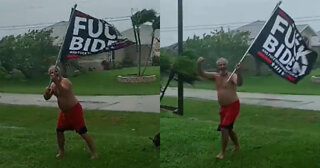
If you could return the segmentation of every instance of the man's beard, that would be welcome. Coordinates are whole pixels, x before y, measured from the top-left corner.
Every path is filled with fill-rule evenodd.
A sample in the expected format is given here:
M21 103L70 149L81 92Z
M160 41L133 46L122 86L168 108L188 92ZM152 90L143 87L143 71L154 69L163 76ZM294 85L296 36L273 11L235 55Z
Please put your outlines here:
M220 70L219 74L220 72L220 75L224 76L228 74L226 73L228 73L226 69L222 69L224 70Z

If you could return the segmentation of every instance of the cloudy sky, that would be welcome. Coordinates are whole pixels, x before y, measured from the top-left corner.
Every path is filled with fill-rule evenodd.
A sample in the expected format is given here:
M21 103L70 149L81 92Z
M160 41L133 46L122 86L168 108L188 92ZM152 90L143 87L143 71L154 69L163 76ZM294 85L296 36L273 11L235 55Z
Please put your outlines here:
M78 5L77 9L98 18L104 18L122 31L131 27L131 23L128 16L131 16L131 8L135 11L143 9L154 9L161 14L161 46L167 46L177 42L177 4L178 0L0 0L0 9L1 13L0 22L0 38L6 35L22 33L33 27L37 28L41 28L60 21L64 21L68 20L71 8L76 2ZM184 39L195 34L200 35L207 33L222 26L226 29L233 29L257 20L267 20L278 0L183 0L184 24ZM320 0L283 0L280 7L293 18L294 18L297 24L308 24L316 31L320 31Z
M195 34L200 35L207 33L222 26L226 29L233 29L257 20L267 20L275 6L280 1L276 0L183 0L183 13L184 35L184 39ZM309 24L316 32L320 30L320 0L282 0L280 7L294 19L297 24ZM167 46L177 42L177 4L178 0L160 0L161 26L161 46Z
M111 20L110 22L114 25L121 31L122 31L131 27L131 22L128 16L131 16L131 8L134 11L145 9L153 9L159 13L160 9L160 4L159 0L0 0L0 10L1 14L0 21L0 38L6 35L13 34L15 35L21 33L27 32L29 28L33 27L38 28L42 28L51 24L62 21L65 21L69 19L70 12L75 3L78 5L77 9L94 17L101 18L107 18L106 21Z

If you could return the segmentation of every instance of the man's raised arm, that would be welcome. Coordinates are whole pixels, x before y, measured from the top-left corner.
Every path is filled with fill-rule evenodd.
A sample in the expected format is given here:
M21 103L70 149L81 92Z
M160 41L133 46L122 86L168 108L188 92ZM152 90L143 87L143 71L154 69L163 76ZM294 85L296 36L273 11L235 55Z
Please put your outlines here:
M202 63L204 62L204 58L203 57L199 57L197 61L197 68L198 74L202 77L209 79L215 80L216 74L215 72L210 72L204 71L202 67Z

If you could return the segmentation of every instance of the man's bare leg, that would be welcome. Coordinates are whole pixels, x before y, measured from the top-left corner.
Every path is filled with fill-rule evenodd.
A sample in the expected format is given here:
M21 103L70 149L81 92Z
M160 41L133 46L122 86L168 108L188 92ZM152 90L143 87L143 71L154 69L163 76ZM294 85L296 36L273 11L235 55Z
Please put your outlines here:
M88 133L83 133L85 134L81 134L81 136L86 142L91 154L91 159L94 159L98 157L98 156L95 150L92 138L90 137Z
M234 144L234 148L233 151L239 151L240 149L240 147L238 139L236 133L232 130L230 128L229 133L229 135Z
M229 137L229 133L228 129L222 128L221 129L221 141L222 149L220 153L215 157L218 159L223 159L225 154L226 149L228 142Z
M64 132L58 131L57 132L57 137L58 149L59 147L58 151L58 155L57 153L56 158L62 158L64 155L64 145L65 141Z

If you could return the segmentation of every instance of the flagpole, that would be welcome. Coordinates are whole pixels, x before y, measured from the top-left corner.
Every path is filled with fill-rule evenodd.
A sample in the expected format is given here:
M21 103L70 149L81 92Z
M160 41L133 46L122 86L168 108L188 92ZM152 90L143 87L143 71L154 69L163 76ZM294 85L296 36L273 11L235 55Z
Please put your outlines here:
M73 16L74 16L75 10L77 6L77 5L76 3L72 9L72 11L69 18L69 24L68 24L64 38L64 39L61 46L59 51L58 56L55 63L55 68L56 68L59 62L60 62L62 49L63 49L66 38L66 36L68 32L68 30L70 26L71 22L70 22ZM49 88L52 82L51 79L48 86Z
M69 22L66 33L65 34L64 39L62 43L62 46L60 48L56 62L56 67L59 62L60 62L62 49L64 47L65 39L66 41L66 36L68 32L69 27L71 22L70 21L73 16L75 12L75 10L77 6L77 4L76 3L72 9L72 10L71 14L69 18Z
M283 1L279 1L276 6L272 12L271 16L269 18L264 24L262 28L261 28L259 32L256 36L255 38L246 51L242 57L238 64L240 64L244 59L253 45L256 40L266 25L268 21L269 21L271 17L274 13L278 7L279 7L282 2ZM233 71L234 72L232 72L227 81L228 82L234 73L235 73L236 69L235 67Z

